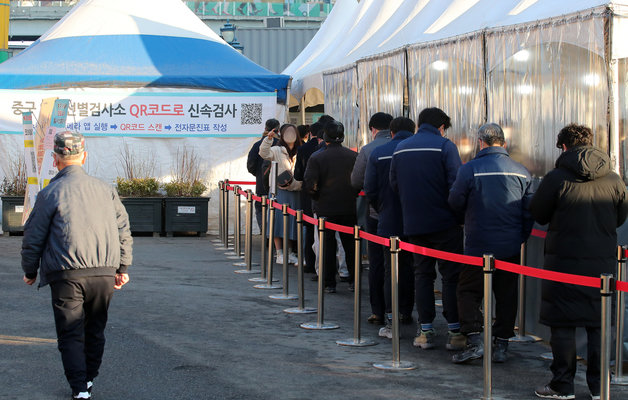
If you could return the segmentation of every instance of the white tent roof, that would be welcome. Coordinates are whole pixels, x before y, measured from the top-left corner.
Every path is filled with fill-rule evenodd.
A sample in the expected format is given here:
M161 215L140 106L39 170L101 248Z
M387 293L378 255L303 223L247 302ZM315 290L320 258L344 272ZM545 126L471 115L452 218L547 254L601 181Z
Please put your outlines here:
M567 1L545 0L360 0L338 0L330 15L310 43L296 59L282 73L293 76L292 94L300 99L310 87L323 90L322 72L337 69L351 64L362 58L386 52L406 45L443 39L485 29L541 20L607 5L626 4L626 1L592 0L573 0Z

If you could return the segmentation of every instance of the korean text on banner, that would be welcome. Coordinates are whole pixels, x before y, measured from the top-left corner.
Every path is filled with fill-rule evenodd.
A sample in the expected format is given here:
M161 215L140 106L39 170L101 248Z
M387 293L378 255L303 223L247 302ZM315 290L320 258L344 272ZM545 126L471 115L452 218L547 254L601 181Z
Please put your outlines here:
M57 171L53 164L53 155L54 137L57 132L64 131L70 100L68 99L57 99L54 104L52 116L51 117L50 126L44 138L44 157L41 169L40 182L42 188L46 187L52 178L56 175Z
M24 148L25 163L27 178L27 186L26 195L24 201L24 207L22 217L22 225L26 222L31 210L35 203L36 197L39 191L38 175L38 168L36 156L32 113L28 112L23 114Z

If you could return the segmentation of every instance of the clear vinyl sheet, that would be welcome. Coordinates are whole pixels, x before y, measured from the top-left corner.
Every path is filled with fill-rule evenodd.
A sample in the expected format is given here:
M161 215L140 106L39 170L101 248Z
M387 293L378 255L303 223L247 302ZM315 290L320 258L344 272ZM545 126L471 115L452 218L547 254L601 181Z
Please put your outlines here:
M340 71L327 73L323 75L323 79L325 100L325 112L333 117L343 123L345 130L345 138L344 145L351 148L356 148L360 142L360 136L358 131L359 121L359 117L357 87L357 74L355 66Z

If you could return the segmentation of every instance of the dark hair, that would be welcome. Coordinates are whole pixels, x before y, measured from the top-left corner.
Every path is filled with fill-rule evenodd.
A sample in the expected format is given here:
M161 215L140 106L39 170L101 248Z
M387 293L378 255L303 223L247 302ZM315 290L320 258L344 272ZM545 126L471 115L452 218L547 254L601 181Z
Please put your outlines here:
M503 146L505 142L505 138L504 133L502 129L498 124L493 123L489 123L481 126L478 131L478 138L488 146L492 146L496 144Z
M277 119L271 118L273 119L268 119L265 123L265 131L268 132L276 128L279 128L280 124L280 123Z
M415 134L416 127L415 123L411 119L404 117L398 117L393 119L390 123L390 128L391 133L395 134L401 131L407 131Z
M301 125L297 126L298 133L301 139L304 139L310 132L310 126L308 125Z
M344 139L344 127L342 123L334 120L325 125L324 132L324 138L325 142L334 143L342 143Z
M421 111L418 118L418 123L417 123L419 127L425 123L429 124L438 129L443 124L445 130L451 127L451 119L445 112L438 108L433 107L431 108L426 108Z
M389 129L390 124L393 119L392 115L385 113L381 112L377 112L370 117L369 124L369 129L373 128L377 130L385 130Z
M321 123L323 127L324 128L326 124L327 124L330 122L335 121L335 119L328 115L324 114L320 116L317 122Z
M323 134L323 128L324 128L323 124L319 122L314 122L310 127L310 132L312 136L318 138L322 138Z
M591 146L593 143L593 135L592 131L589 127L572 123L561 129L557 137L557 141L556 146L561 149L563 144L569 149L580 146Z
M288 154L291 159L296 155L298 147L303 143L299 135L298 129L295 125L291 124L283 124L279 130L281 135L279 141L278 146L282 146L286 149ZM291 127L296 131L296 139L293 146L291 150L289 146L284 140L284 132Z

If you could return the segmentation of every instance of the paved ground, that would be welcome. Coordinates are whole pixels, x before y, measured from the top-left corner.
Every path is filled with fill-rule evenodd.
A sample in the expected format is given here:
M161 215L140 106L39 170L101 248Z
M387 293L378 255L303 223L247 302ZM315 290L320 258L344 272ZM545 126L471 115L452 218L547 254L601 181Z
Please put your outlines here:
M334 331L309 331L299 328L299 322L315 321L315 315L287 315L282 310L296 302L268 299L269 291L254 289L247 276L234 274L232 263L206 238L141 238L135 238L135 262L131 274L131 282L115 295L110 311L110 320L107 330L108 341L103 366L94 390L96 399L401 399L474 399L482 396L482 362L457 367L448 361L451 354L444 350L444 337L440 338L441 349L420 352L410 345L415 329L404 325L401 347L402 360L414 362L419 368L406 372L385 372L373 368L372 363L391 359L391 342L377 337L377 328L364 323L362 336L375 339L379 345L365 348L338 347L334 340L352 337L353 296L342 282L337 293L326 297L326 319L342 326ZM37 290L22 283L19 262L20 237L0 237L0 399L67 399L69 392L56 347L48 287ZM494 367L494 396L509 399L534 399L533 387L549 380L548 363L537 356L549 348L541 344L513 344L510 363ZM584 381L584 366L580 366L576 389L577 399L589 399ZM307 305L315 306L316 284L306 277ZM628 398L628 388L612 387L612 398ZM368 315L367 297L364 293L363 316ZM444 320L439 316L436 327L444 332ZM290 287L296 291L294 280Z

